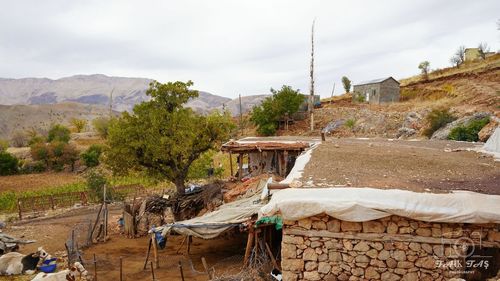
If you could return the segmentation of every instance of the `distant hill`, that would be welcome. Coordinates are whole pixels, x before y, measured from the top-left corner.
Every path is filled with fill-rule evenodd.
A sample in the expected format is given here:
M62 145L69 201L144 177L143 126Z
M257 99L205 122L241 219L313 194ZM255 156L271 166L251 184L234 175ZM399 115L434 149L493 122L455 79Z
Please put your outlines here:
M131 111L134 105L149 99L145 94L151 79L141 78L112 77L100 74L93 75L78 75L54 80L46 78L32 78L12 79L0 78L0 138L5 138L10 136L14 130L23 130L34 127L45 129L51 124L56 123L68 124L71 118L78 118L91 120L97 117L109 114L109 100L110 94L113 90L113 110L117 112L126 111ZM189 101L186 105L199 113L206 114L216 109L221 110L226 107L235 116L239 114L239 100L216 95L199 90L199 97ZM267 95L242 96L242 108L244 113L248 112L255 105L259 104Z
M0 104L7 105L38 105L55 104L68 102L72 102L89 105L96 105L109 106L109 98L112 91L113 99L113 110L120 111L130 111L134 105L139 103L148 99L145 93L152 79L141 78L112 77L100 74L95 74L91 75L77 75L54 80L46 78L28 78L14 79L0 78ZM196 111L202 113L206 113L216 109L222 109L224 104L235 115L239 114L239 106L234 106L234 104L238 104L238 100L232 100L229 98L216 95L203 91L199 91L199 97L188 102L187 106L192 108ZM262 95L250 96L242 98L242 106L245 111L250 109L262 100Z
M45 131L49 128L51 124L59 123L67 125L72 118L92 120L98 117L109 116L109 108L99 105L88 105L76 103L60 103L58 104L24 105L0 105L0 138L8 138L16 131L25 131L34 128L40 131Z

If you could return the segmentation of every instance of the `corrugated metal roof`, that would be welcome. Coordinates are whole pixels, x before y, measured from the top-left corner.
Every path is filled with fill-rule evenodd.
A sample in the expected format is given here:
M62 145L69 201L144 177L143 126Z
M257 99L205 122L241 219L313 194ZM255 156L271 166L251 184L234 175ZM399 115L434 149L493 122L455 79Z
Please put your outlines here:
M386 80L391 79L395 80L399 85L399 82L395 79L392 77L383 77L385 78L373 79L375 80L364 81L354 84L353 86L365 85L369 84L373 84L380 83Z

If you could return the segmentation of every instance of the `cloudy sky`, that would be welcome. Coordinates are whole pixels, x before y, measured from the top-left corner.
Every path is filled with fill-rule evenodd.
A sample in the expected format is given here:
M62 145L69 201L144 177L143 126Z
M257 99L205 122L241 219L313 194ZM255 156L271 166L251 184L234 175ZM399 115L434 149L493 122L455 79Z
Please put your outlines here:
M497 29L497 22L500 18L500 0L472 0L336 1L290 1L258 0L246 1L226 0L148 1L100 0L64 1L39 0L27 1L0 1L0 78L46 77L54 79L71 75L100 73L113 76L144 77L165 81L193 79L196 88L229 97L270 92L269 88L287 84L308 93L311 23L316 17L315 38L315 63L316 91L324 97L329 96L335 81L337 94L341 92L340 78L345 75L355 82L387 76L402 78L416 74L419 62L429 60L433 69L448 66L450 57L459 45L474 47L486 41L492 50L500 50L500 33Z

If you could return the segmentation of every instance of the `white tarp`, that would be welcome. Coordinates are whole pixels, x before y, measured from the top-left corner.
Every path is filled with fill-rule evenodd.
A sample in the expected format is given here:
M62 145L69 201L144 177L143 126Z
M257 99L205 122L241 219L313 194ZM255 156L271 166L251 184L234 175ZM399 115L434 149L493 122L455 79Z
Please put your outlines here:
M257 186L256 193L246 198L240 199L236 201L222 205L216 210L194 218L165 225L154 229L155 232L161 232L164 237L166 235L172 231L184 235L189 235L205 239L212 239L218 236L222 233L238 225L251 219L252 216L257 214L259 210L264 204L261 200L261 196L260 192L266 187L268 181L261 179Z
M497 127L494 132L483 146L482 151L493 155L495 158L500 159L500 127Z
M402 216L412 219L431 222L466 223L500 223L500 196L483 194L465 191L455 191L451 193L436 194L432 193L423 193L394 189L389 190L368 188L289 188L274 193L269 203L260 209L259 216L269 216L280 214L284 220L297 220L324 213L341 220L358 222L374 220L392 215Z

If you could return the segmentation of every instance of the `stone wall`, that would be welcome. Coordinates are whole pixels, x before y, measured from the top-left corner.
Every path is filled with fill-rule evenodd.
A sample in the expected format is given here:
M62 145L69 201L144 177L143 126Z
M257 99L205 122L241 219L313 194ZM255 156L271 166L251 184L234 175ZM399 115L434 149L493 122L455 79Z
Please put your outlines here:
M447 280L465 274L457 261L463 264L466 247L455 247L462 245L456 241L467 241L473 243L467 247L479 247L479 243L492 247L498 247L500 240L499 225L491 225L430 223L415 221L396 216L361 223L342 221L324 215L296 221L285 221L284 226L282 246L282 262L283 280L437 280Z

